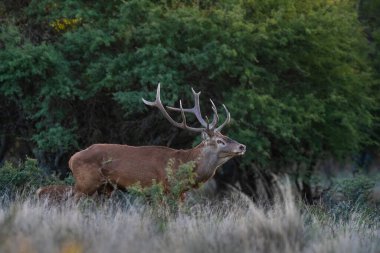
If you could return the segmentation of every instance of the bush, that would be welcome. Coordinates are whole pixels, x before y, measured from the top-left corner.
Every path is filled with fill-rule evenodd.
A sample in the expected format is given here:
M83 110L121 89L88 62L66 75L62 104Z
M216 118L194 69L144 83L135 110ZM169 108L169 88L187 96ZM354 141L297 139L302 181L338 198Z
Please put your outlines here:
M380 174L376 175L370 175L359 173L351 177L336 178L333 182L332 189L327 194L323 205L327 212L336 219L347 220L354 213L360 212L368 221L379 220L380 208L379 204L372 201L371 202L370 195L376 184L380 179Z
M68 177L61 181L56 175L49 175L44 172L44 170L39 167L36 159L27 158L25 162L21 162L16 165L7 161L0 169L0 193L11 193L17 191L19 192L32 191L36 189L41 186L51 184L72 184L72 177Z
M377 179L364 174L359 174L349 178L345 178L337 180L337 184L335 190L339 191L344 195L345 199L353 202L363 204L367 202L372 188L374 187Z
M128 192L139 199L145 204L148 204L151 208L153 215L156 219L160 228L163 229L169 216L176 215L178 212L184 196L182 195L194 186L196 174L194 171L195 163L192 161L183 164L179 166L178 170L173 170L174 160L170 159L166 168L168 188L165 188L162 182L157 182L153 179L151 187L142 187L140 183L138 183L128 188Z

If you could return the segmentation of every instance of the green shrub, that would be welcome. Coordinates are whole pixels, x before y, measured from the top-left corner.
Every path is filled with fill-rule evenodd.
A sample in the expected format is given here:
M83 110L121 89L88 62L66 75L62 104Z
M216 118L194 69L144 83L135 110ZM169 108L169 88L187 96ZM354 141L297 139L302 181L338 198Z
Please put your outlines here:
M333 188L328 192L327 197L324 203L325 208L329 214L333 215L334 219L347 220L352 216L352 213L361 213L363 217L369 221L374 220L378 220L380 216L380 207L377 203L373 203L370 199L370 195L376 183L380 180L380 175L370 175L359 173L351 177L344 177L333 180Z
M364 204L368 202L368 198L370 194L372 189L375 185L377 179L379 179L378 176L373 177L365 174L360 173L352 177L337 179L334 191L339 192L343 194L345 200L360 204Z
M44 170L39 167L36 159L27 158L25 162L21 162L16 165L7 161L0 169L0 193L8 193L16 191L22 192L27 191L31 191L35 189L44 185L53 184L72 184L72 177L68 177L61 181L56 175L47 175Z
M144 203L149 205L160 229L164 228L167 220L169 217L177 214L179 210L181 203L182 194L194 186L196 174L194 171L195 163L192 161L180 165L177 171L173 169L174 160L170 159L167 165L166 170L168 188L165 188L162 182L157 182L153 179L151 187L142 187L140 183L138 183L128 188L128 192L133 196L136 197Z

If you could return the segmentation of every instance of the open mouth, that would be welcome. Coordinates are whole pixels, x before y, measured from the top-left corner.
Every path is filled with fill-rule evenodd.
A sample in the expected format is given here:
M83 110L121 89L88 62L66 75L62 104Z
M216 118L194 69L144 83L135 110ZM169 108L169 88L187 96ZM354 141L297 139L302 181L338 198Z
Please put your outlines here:
M245 151L239 151L237 152L227 152L220 155L219 157L224 158L229 157L240 156L245 154Z
M235 156L240 156L245 154L245 151L238 151L240 152L237 152L231 153Z

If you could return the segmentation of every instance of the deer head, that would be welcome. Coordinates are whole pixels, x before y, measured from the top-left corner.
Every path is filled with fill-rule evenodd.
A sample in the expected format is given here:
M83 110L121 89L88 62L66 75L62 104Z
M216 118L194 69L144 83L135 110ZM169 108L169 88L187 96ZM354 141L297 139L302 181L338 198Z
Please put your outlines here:
M210 101L212 106L213 116L212 122L210 124L206 116L206 120L202 117L199 102L200 92L195 92L193 88L192 91L194 98L194 106L191 108L183 108L181 99L179 102L179 108L167 106L166 108L172 111L181 112L182 122L176 122L167 112L162 104L160 96L160 84L158 84L156 96L156 100L152 102L142 99L145 104L149 106L157 107L168 121L173 125L179 128L195 132L201 133L203 140L201 144L203 155L205 156L208 163L213 163L217 167L233 157L245 154L246 149L245 145L241 144L222 134L221 131L231 120L230 113L223 103L223 107L227 115L225 120L219 127L218 124L219 118L216 106L210 98ZM202 126L197 128L188 126L187 123L185 113L193 113L201 125Z

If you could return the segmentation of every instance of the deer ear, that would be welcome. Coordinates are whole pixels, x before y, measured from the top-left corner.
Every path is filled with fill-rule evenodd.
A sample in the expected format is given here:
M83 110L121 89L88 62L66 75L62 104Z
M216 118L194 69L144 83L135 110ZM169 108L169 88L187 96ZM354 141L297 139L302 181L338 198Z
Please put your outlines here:
M203 131L202 134L202 139L205 140L209 140L210 138L209 134L207 132Z

